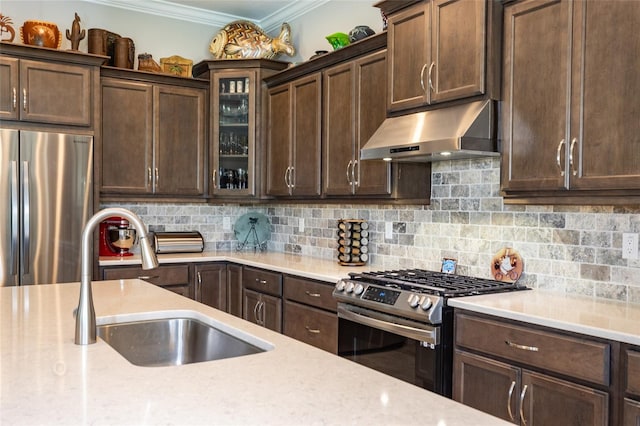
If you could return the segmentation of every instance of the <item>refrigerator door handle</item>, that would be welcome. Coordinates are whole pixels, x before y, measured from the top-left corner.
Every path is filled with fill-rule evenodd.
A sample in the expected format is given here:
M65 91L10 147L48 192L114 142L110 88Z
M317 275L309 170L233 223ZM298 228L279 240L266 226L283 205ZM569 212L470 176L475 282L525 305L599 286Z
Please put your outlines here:
M11 185L11 239L10 262L10 268L9 275L18 275L18 262L19 256L17 255L18 245L19 222L18 215L18 206L19 202L18 195L18 172L17 161L10 161Z
M30 267L29 259L30 251L30 198L29 175L29 162L25 161L23 163L23 213L24 217L23 248L23 254L22 258L23 264L23 273L28 275Z

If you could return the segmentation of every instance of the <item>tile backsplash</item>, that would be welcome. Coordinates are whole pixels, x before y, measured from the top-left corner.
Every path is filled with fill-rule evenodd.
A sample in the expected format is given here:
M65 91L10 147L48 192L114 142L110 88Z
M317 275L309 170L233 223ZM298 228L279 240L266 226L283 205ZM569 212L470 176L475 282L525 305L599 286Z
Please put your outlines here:
M207 249L235 249L237 244L233 230L223 230L223 220L227 216L232 224L245 212L255 210L266 214L272 222L272 235L268 250L333 259L337 257L337 220L343 218L367 219L370 226L371 269L410 268L440 269L442 257L458 259L457 273L491 279L490 267L494 256L502 247L512 247L524 259L524 272L521 279L527 286L595 297L640 303L640 261L622 259L622 234L626 232L640 233L640 207L505 205L499 191L500 175L500 162L497 157L432 163L432 196L430 205L387 206L383 205L289 204L279 203L264 206L136 203L124 204L108 203L103 206L122 206L136 212L151 229L171 231L198 230L203 234ZM389 221L392 225L392 239L385 239L385 225ZM299 221L304 220L302 233Z

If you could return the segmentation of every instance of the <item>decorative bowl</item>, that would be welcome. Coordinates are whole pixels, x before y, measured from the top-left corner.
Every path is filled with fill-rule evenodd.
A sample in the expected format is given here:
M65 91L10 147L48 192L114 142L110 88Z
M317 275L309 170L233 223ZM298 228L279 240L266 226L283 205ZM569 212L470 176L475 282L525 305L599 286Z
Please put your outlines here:
M28 45L44 47L57 49L61 46L62 36L56 24L50 22L33 20L29 20L24 22L23 26L20 29L21 38L23 43Z
M339 32L332 34L325 37L332 46L334 50L336 50L346 46L350 44L349 37L347 34Z

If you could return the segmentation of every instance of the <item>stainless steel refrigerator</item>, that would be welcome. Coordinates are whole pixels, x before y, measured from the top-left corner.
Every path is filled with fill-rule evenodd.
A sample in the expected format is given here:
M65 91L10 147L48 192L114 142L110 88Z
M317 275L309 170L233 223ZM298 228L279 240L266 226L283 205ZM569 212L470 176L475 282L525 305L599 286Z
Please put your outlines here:
M93 140L91 136L0 129L0 204L0 230L0 286L9 286L80 281L80 250L82 229L92 212L92 186Z

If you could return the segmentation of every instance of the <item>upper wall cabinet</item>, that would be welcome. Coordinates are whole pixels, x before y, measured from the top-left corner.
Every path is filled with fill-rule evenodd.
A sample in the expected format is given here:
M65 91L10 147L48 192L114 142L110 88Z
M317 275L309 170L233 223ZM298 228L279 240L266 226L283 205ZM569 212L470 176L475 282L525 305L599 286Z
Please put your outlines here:
M103 195L118 194L140 197L151 195L172 198L191 198L204 196L204 170L207 106L207 82L176 77L149 75L133 71L117 70L103 70L102 85L102 138L101 191Z
M4 43L0 45L0 108L0 118L4 120L13 120L28 123L40 123L91 127L94 123L94 106L95 92L99 79L99 67L106 58L99 56L67 52Z
M275 197L293 197L301 199L334 202L373 200L377 202L407 202L423 204L430 202L430 165L421 163L391 163L375 160L360 161L360 150L386 118L386 101L385 90L388 77L386 43L388 34L380 33L282 72L266 80L269 87L268 193Z
M388 19L388 45L389 55L388 66L389 72L387 100L388 111L397 111L420 107L430 104L484 94L486 90L487 49L488 37L488 13L499 7L491 2L491 8L486 1L444 0L420 1L401 10L391 10ZM397 6L398 2L382 2L378 6L385 10L387 3Z
M209 153L208 193L210 197L215 198L250 200L264 196L262 175L265 167L266 123L265 114L267 99L266 88L261 80L286 68L289 63L264 59L212 60L200 62L194 66L193 73L195 77L208 79L210 83L210 109L209 126L210 130Z
M386 87L387 75L386 50L380 50L328 68L323 73L323 196L330 198L338 198L343 196L382 199L413 199L421 203L428 202L430 193L430 165L414 163L392 163L379 160L360 160L360 150L386 118L386 106L385 97L380 95L380 88Z
M270 89L268 93L269 120L267 160L267 194L272 196L319 197L321 192L320 176L321 172L321 74L318 72Z
M640 96L640 79L637 74L640 67L640 34L637 30L640 20L640 2L546 1L521 1L505 8L505 36L504 66L503 145L502 184L506 197L514 202L590 203L629 203L631 199L640 200Z

